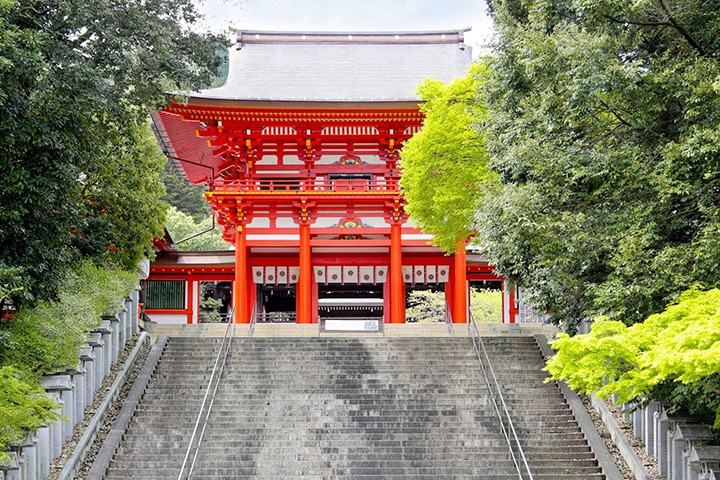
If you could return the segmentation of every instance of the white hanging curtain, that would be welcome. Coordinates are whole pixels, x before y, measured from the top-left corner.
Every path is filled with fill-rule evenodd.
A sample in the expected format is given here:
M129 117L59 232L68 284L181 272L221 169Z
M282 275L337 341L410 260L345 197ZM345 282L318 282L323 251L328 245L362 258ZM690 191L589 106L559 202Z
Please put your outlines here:
M327 283L342 283L342 266L327 266Z
M344 266L343 269L343 283L348 284L358 284L358 266Z
M438 282L437 275L437 266L433 265L429 265L427 266L426 267L426 277L427 283L436 283Z
M360 283L365 284L370 284L374 283L375 279L375 275L374 270L372 266L360 266L359 269L359 279Z
M289 267L288 270L288 282L291 284L295 284L298 282L299 276L299 267Z
M315 266L314 269L315 281L320 284L321 282L322 284L326 283L326 267L322 266ZM298 271L299 273L299 268Z
M402 271L403 281L406 283L412 283L413 279L413 267L411 266L402 266Z
M388 267L386 266L378 266L374 268L375 272L375 283L385 283L387 278Z
M438 266L438 282L443 283L448 282L449 280L449 266L445 265L442 265Z
M278 284L287 284L288 276L288 268L283 266L284 267L276 267L277 283Z
M416 284L425 284L425 266L423 265L417 265L413 267L414 274L413 282Z
M253 282L257 284L264 284L264 267L260 266L254 266L252 267L253 277Z
M276 284L277 279L276 276L276 271L275 267L266 267L265 270L265 284L268 285L272 285Z

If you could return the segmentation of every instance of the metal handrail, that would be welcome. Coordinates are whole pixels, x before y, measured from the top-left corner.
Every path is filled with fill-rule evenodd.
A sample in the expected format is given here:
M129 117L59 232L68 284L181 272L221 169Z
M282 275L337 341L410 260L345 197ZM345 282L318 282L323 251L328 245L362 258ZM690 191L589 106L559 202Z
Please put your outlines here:
M193 472L199 452L200 447L207 425L214 401L226 363L228 354L230 350L235 332L235 326L234 309L232 309L229 316L229 320L221 343L205 393L186 452L180 472L178 476L178 480L182 480L194 445L195 451L192 461L185 478L189 480ZM217 374L217 380L213 388L213 382ZM203 414L207 404L207 410L203 420ZM199 428L200 432L196 443L195 441ZM202 428L199 427L202 419Z
M512 460L514 464L520 480L524 480L523 469L527 474L527 480L533 480L534 479L527 461L525 454L518 437L498 381L481 337L475 320L471 310L468 307L468 331L469 335L472 339L474 348L477 355L484 378L489 391L492 403L499 420L502 431L509 448ZM510 434L511 434L516 446L522 462L519 462L514 452ZM502 414L496 398L496 393L502 408ZM503 417L503 413L507 421L507 428Z
M452 315L448 304L446 300L445 305L445 322L447 326L448 330L448 336L450 337L454 337L454 326L452 318Z
M248 330L248 336L249 338L253 336L255 328L257 322L256 305L253 305L249 321Z

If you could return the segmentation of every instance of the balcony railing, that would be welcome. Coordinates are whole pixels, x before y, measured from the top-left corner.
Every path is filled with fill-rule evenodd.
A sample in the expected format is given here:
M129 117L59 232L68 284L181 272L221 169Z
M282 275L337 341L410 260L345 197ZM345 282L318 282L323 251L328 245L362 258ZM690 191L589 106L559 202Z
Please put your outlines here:
M308 180L258 180L251 179L223 182L215 182L209 186L211 191L246 192L286 192L290 193L299 192L386 192L395 192L400 190L397 180L375 180L353 179L321 180L314 179Z

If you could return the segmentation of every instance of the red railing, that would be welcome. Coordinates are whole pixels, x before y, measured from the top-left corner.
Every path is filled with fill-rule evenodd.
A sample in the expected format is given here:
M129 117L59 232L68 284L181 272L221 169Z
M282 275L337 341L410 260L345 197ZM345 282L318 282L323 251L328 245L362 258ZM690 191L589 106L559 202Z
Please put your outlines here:
M210 191L251 192L259 192L263 191L276 192L305 192L322 191L345 192L392 191L400 190L397 180L373 180L351 179L321 180L258 180L251 179L217 182L210 184Z

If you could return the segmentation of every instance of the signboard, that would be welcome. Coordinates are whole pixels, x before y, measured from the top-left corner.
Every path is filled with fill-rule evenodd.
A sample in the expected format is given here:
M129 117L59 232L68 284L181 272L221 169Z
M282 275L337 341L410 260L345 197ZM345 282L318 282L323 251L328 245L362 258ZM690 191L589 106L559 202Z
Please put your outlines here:
M325 319L325 331L360 331L375 332L380 331L379 320L373 319L362 319L358 320L340 319Z

